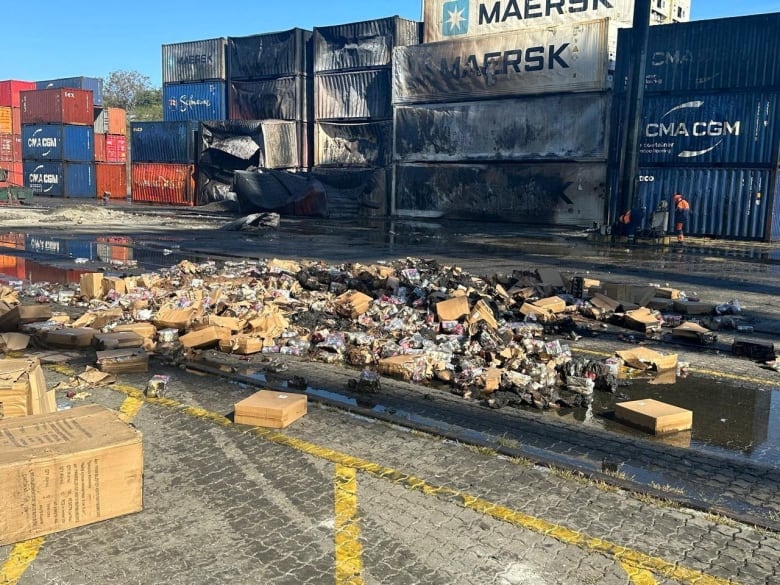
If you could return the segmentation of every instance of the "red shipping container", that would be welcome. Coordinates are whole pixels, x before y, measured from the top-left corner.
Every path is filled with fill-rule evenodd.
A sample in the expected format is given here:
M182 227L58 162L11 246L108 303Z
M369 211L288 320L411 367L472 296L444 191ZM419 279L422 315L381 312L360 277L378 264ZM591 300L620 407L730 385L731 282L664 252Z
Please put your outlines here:
M195 165L152 163L134 163L132 167L132 201L137 202L187 206L194 206L195 180Z
M105 136L106 162L121 163L127 162L127 136L122 135L109 134Z
M0 167L8 172L8 180L4 182L0 182L0 187L4 187L9 185L20 186L24 186L23 166L23 162L0 162Z
M108 134L119 135L127 135L127 121L126 112L124 109L116 108L106 108L108 119Z
M109 192L111 199L125 199L128 193L127 176L127 169L126 164L95 163L95 176L97 197L102 198L104 193Z
M14 162L14 142L15 136L12 134L0 134L0 162Z
M100 134L94 133L94 158L96 162L107 162L106 153L106 134Z
M127 237L113 236L101 236L96 239L98 256L101 260L106 262L111 261L115 261L121 263L125 263L133 259L133 240Z
M14 134L13 123L13 116L12 114L13 108L9 107L4 107L0 106L0 134Z
M25 259L20 257L4 254L4 249L25 250L25 234L21 233L10 232L0 235L0 275L4 275L16 279L25 279Z
M12 110L12 133L22 135L21 113L21 109L15 106Z
M94 122L93 101L92 91L67 88L48 89L31 91L22 91L21 96L21 120L22 124L53 123L85 125L93 126Z
M6 81L0 81L0 106L5 106L19 108L20 106L20 91L36 90L36 83L32 82L12 80L8 80Z

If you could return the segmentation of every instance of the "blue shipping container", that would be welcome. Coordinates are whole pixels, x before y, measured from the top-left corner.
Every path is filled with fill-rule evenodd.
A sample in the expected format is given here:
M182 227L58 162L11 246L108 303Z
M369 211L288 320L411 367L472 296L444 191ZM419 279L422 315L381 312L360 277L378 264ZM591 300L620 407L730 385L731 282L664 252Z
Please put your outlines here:
M94 160L94 129L87 126L73 125L35 124L22 126L22 154L23 160L48 160L89 162Z
M186 164L195 162L197 153L196 134L198 130L198 121L179 121L177 122L131 122L131 157L133 162L152 162Z
M25 239L25 251L34 253L41 254L66 255L66 245L64 239L45 236L27 235Z
M65 242L67 255L73 258L84 258L89 260L93 260L97 259L97 244L95 241L83 240L66 240Z
M37 194L56 197L96 198L96 189L94 163L71 163L59 161L25 161L23 166L25 186L31 189Z
M226 100L227 87L225 81L208 81L210 82L179 84L165 84L163 88L163 116L165 121L184 121L189 120L200 121L223 120L227 119Z
M37 89L62 88L72 88L86 90L91 90L93 93L93 102L95 106L103 106L103 79L99 78L83 77L72 77L41 81L36 82Z

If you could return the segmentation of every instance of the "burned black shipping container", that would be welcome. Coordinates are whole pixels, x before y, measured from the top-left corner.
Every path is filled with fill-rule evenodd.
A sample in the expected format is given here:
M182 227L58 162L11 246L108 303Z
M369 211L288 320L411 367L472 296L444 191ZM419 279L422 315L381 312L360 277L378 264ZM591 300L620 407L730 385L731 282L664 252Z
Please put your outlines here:
M607 165L602 163L495 163L489 164L447 164L396 164L394 214L401 216L493 220L534 224L589 227L603 220L607 187Z
M216 38L214 39L202 40L162 45L162 71L164 84L175 84L227 79L226 58L226 38Z
M610 95L606 93L570 94L461 103L401 106L395 107L395 160L406 162L438 162L548 160L605 161L607 157L608 122L610 111Z
M390 200L392 174L390 168L341 168L315 167L311 176L321 182L325 187L327 195L329 217L336 219L343 219L361 217L382 217L387 215Z
M313 121L313 106L314 92L313 79L309 77L298 76L254 81L230 81L228 91L228 101L229 105L228 116L231 120L258 120L275 119L301 121Z
M284 77L313 75L313 52L312 31L295 28L287 31L240 37L227 37L228 63L228 76L230 80L257 80Z
M392 54L395 47L419 44L421 42L422 28L421 23L394 16L389 18L323 27L315 27L313 33L314 55L314 72L319 73L391 66Z
M364 167L384 167L390 165L392 161L392 121L380 121L379 122L355 123L321 122L316 123L315 164L319 166Z
M315 75L315 121L335 120L392 120L391 86L392 77L390 68L369 70Z

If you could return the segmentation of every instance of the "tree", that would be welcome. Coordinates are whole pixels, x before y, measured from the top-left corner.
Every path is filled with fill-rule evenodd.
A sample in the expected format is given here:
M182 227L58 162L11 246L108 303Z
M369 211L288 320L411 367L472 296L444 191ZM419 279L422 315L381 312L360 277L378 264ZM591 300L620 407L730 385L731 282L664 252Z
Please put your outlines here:
M147 93L153 90L149 77L136 71L117 70L110 73L108 77L104 79L104 85L103 89L104 97L104 102L107 106L121 108L131 112L138 104L140 99L144 97L148 98Z

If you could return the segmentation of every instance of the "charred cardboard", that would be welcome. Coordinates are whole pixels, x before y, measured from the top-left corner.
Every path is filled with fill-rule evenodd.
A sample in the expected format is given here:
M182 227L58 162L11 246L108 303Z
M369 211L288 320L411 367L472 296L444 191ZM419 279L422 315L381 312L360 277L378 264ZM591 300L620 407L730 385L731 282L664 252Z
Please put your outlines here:
M678 301L680 300L674 302L674 310L679 313L686 315L709 315L713 313L715 309L715 305L711 303L707 303L690 301Z
M307 410L307 398L306 394L283 393L266 390L262 390L235 404L235 423L247 425L278 429L285 428L306 414Z
M45 414L57 411L55 393L47 388L45 379L38 358L31 359L6 359L0 360L0 419L11 417Z
M641 400L615 404L615 416L619 420L657 435L692 430L694 412L652 399Z
M373 299L369 296L358 291L351 290L340 295L335 299L336 311L340 315L352 318L355 318L367 312Z
M475 305L471 312L468 320L471 327L475 326L482 321L486 322L491 329L498 329L498 323L494 316L493 311L489 305L484 300L480 299Z
M103 285L104 273L87 273L80 276L80 289L81 295L91 299L95 299L102 298L103 294Z
M457 321L463 317L469 315L470 311L468 297L464 295L456 296L450 299L439 302L436 305L436 310L439 321Z

